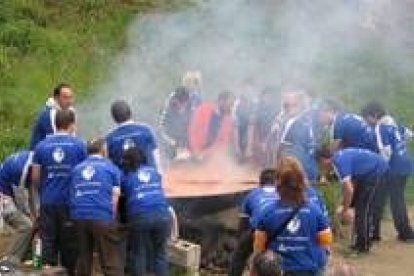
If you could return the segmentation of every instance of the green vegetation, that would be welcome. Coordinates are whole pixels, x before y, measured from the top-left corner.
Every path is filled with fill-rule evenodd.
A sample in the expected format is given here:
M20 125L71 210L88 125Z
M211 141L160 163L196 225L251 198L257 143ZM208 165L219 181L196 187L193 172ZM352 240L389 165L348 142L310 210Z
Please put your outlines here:
M58 82L66 82L74 84L77 96L82 98L90 89L90 85L96 83L105 76L108 63L116 52L125 45L126 35L125 28L137 13L146 12L162 9L167 11L190 1L170 0L73 0L69 1L39 0L6 0L0 2L0 160L6 155L15 150L27 146L31 126L38 111L46 100L52 89Z

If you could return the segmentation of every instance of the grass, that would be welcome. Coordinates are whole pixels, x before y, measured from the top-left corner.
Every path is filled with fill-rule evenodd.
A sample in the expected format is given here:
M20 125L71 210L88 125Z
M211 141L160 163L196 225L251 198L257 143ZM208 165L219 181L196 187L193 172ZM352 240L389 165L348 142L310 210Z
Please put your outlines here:
M126 44L126 28L131 21L138 13L174 9L191 1L175 0L77 0L65 1L43 0L6 0L0 2L0 160L13 151L27 146L32 125L37 113L56 84L60 82L67 82L73 84L77 98L83 98L90 91L92 86L100 81L107 75L113 55Z

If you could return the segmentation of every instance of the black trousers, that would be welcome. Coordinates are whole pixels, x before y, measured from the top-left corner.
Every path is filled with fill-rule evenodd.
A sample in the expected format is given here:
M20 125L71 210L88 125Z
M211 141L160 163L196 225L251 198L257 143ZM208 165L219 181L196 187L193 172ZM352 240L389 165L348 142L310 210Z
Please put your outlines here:
M250 229L242 232L240 235L237 247L234 252L231 259L228 274L230 276L242 276L248 259L253 252L253 233Z
M122 242L124 237L119 231L117 223L113 222L107 222L88 220L78 220L76 222L75 221L79 239L79 256L76 275L83 276L88 276L92 275L93 254L95 247L97 250L103 275L112 276L124 275L124 264L122 251L124 247Z
M410 224L407 212L405 197L405 189L407 180L407 176L391 174L387 176L386 181L381 182L382 188L378 190L376 197L377 198L376 211L378 214L374 222L374 230L373 237L381 237L381 230L380 223L388 198L390 198L390 204L392 216L395 228L398 233L398 237L403 240L409 238L413 238L413 231Z
M69 211L67 206L59 205L40 206L40 217L39 224L40 234L42 241L42 255L43 263L55 266L60 262L66 268L69 275L74 275L74 271L77 258L77 240L76 233L73 222L69 218Z
M374 179L360 179L355 181L354 195L352 204L355 209L355 214L354 225L355 235L353 243L354 248L359 251L364 252L368 252L371 246L371 241L372 231L374 227L374 220L375 222L379 212L374 212L376 204L376 199L375 195L377 190L382 187L381 185L382 177L377 177Z

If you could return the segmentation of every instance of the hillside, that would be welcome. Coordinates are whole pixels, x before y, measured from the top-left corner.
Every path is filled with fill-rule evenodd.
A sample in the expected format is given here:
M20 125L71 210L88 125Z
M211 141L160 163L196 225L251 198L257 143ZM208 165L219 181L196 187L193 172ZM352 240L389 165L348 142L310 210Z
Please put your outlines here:
M11 1L0 1L0 160L5 156L16 149L27 145L30 129L36 113L50 93L54 85L59 82L73 83L78 99L82 98L94 84L99 83L107 74L114 54L118 52L125 44L126 28L132 19L138 14L160 10L170 10L190 1L170 0L80 0L63 1L43 0L29 1L21 0Z

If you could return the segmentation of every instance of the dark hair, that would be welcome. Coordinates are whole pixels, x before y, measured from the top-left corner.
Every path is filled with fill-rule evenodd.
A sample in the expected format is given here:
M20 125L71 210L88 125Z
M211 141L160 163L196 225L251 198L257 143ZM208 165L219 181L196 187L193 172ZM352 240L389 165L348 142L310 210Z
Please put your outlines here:
M69 84L65 83L59 83L53 90L53 96L56 97L60 95L62 89L65 88L71 88L71 86Z
M277 189L280 196L281 201L292 204L297 205L303 204L305 201L305 197L304 192L306 185L305 178L305 174L301 164L297 159L291 156L286 156L278 160L276 173L277 181Z
M372 102L368 102L361 110L361 113L362 117L366 118L370 116L371 116L376 119L378 119L384 116L386 113L384 106L379 102L377 101L370 101Z
M279 259L277 255L273 252L269 250L264 252L258 253L253 257L252 264L252 269L254 273L255 276L277 276L281 275L281 269L279 263Z
M70 125L74 124L76 119L75 117L75 113L72 110L68 109L66 110L58 110L55 117L55 121L56 129L61 130L63 129L64 130L68 129Z
M131 109L128 103L122 100L118 100L113 103L111 107L111 113L113 118L116 123L122 123L131 119L132 114Z
M143 151L136 147L131 147L123 152L122 158L121 161L122 169L129 172L134 171L135 171L141 166L147 163L147 159Z
M315 155L317 160L324 158L328 159L332 157L332 151L329 146L330 145L323 145L318 149L316 150Z
M264 185L274 185L276 180L276 171L273 169L267 168L269 169L264 169L260 174L259 181L261 186Z
M186 87L182 86L178 86L175 91L174 96L178 101L182 103L188 101L190 97L189 91Z
M234 95L231 91L226 90L220 93L219 94L217 98L217 100L218 102L230 100Z
M87 142L87 151L89 155L94 154L99 154L105 146L106 143L104 139L102 138L94 138L96 139L92 139Z

